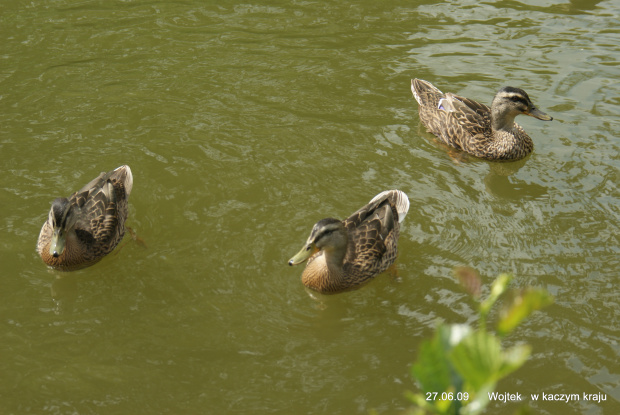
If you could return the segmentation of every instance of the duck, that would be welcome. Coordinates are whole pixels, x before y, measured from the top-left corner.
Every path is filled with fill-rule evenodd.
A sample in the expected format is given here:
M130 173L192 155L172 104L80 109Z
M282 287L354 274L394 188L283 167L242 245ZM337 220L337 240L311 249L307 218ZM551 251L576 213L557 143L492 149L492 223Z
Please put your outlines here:
M322 219L314 225L306 242L298 253L289 260L288 265L293 266L308 261L301 277L304 286L320 294L332 294L359 288L390 267L394 262L398 253L397 244L401 225L409 209L410 203L407 195L399 190L387 190L376 195L371 201L344 220L329 218Z
M533 151L533 142L523 128L514 121L516 116L523 114L528 115L543 121L551 121L553 118L535 107L527 93L522 89L508 86L500 89L495 95L490 108L482 103L450 93L444 93L427 81L413 78L411 85L412 94L419 105L419 116L423 125L443 143L476 157L488 160L503 160L507 161L523 159Z
M125 234L125 222L128 216L128 199L133 187L133 177L129 165L123 165L107 173L104 172L67 198L58 197L52 202L48 217L41 229L37 244L37 251L45 264L58 271L73 271L93 265L114 250Z

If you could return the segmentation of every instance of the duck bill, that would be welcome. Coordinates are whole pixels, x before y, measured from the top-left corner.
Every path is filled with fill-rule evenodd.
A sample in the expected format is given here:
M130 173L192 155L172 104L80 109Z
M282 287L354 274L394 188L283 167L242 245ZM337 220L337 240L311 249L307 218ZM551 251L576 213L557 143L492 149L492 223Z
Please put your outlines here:
M553 120L553 118L547 114L541 111L536 108L532 108L527 114L528 115L543 121L549 121Z
M50 255L56 258L60 256L64 252L66 241L64 233L61 228L54 228L49 250Z
M291 266L300 264L304 262L314 254L317 250L316 246L312 242L311 244L307 244L294 256L287 262Z

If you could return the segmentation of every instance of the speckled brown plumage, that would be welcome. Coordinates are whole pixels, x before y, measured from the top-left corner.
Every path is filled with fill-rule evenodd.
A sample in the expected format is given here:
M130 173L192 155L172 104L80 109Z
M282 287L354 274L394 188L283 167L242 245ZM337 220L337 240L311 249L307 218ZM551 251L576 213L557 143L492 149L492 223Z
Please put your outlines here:
M428 82L420 79L413 79L411 87L414 96L419 105L419 116L423 125L443 143L477 157L492 160L519 160L533 151L533 142L521 127L513 121L518 114L529 115L542 120L552 120L552 118L535 107L525 92L519 88L505 87L499 90L495 96L491 108L473 100L450 93L445 94Z
M70 271L80 269L96 263L113 250L122 239L125 232L125 223L128 213L128 199L133 186L133 178L129 166L122 166L108 173L103 173L68 198L59 198L53 201L47 220L42 227L37 244L37 251L46 264L61 271ZM55 228L64 239L64 250L57 256L50 252Z
M400 225L409 208L409 200L403 192L396 190L381 192L367 204L343 221L331 218L320 220L314 227L306 243L300 252L288 262L291 266L309 259L302 275L302 283L307 287L322 293L335 293L358 288L388 268L395 261L398 251L397 247Z

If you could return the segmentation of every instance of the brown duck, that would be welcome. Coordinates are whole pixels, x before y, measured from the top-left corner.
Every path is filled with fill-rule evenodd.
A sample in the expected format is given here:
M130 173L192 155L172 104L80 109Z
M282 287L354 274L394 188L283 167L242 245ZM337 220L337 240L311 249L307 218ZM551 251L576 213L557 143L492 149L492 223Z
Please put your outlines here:
M391 190L378 194L366 205L343 221L331 218L322 219L315 224L305 245L294 257L289 260L289 265L296 265L309 260L302 274L302 283L307 287L322 293L335 293L358 288L388 268L396 260L400 223L404 220L409 208L409 199L403 191Z
M419 116L423 125L443 143L477 157L492 160L517 160L523 158L533 151L533 142L520 125L513 121L517 115L524 114L545 121L554 119L536 108L525 91L512 87L504 87L497 92L490 107L475 101L450 93L443 93L429 82L419 79L412 79L411 84L412 92L419 105Z
M80 269L96 263L113 250L122 239L125 232L125 221L128 215L128 199L133 186L133 178L129 166L124 165L110 172L101 174L81 189L67 198L58 198L53 201L47 221L43 225L38 240L37 251L46 264L61 271L70 271Z

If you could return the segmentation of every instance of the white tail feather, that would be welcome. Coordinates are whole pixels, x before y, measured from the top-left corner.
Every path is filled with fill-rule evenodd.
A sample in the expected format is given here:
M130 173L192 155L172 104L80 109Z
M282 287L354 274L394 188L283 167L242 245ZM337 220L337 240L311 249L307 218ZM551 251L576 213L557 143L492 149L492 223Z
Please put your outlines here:
M418 103L418 104L422 103L420 101L420 98L416 91L414 84L414 80L412 80L411 83L411 90L413 95L415 99Z
M128 165L124 165L115 169L114 172L116 172L120 170L125 174L124 180L125 192L127 196L129 196L132 190L133 186L133 176L130 168Z
M416 83L420 84L421 85L419 86L424 85L425 88L433 90L440 95L444 94L437 88L429 82L421 79L412 79L411 82L411 90L415 99L420 105L424 105L421 100L420 96L417 92Z
M399 219L399 223L402 223L408 212L410 205L408 197L405 193L399 190L388 190L380 193L373 198L370 202L371 203L383 198L388 197L392 202L396 208L398 215Z

